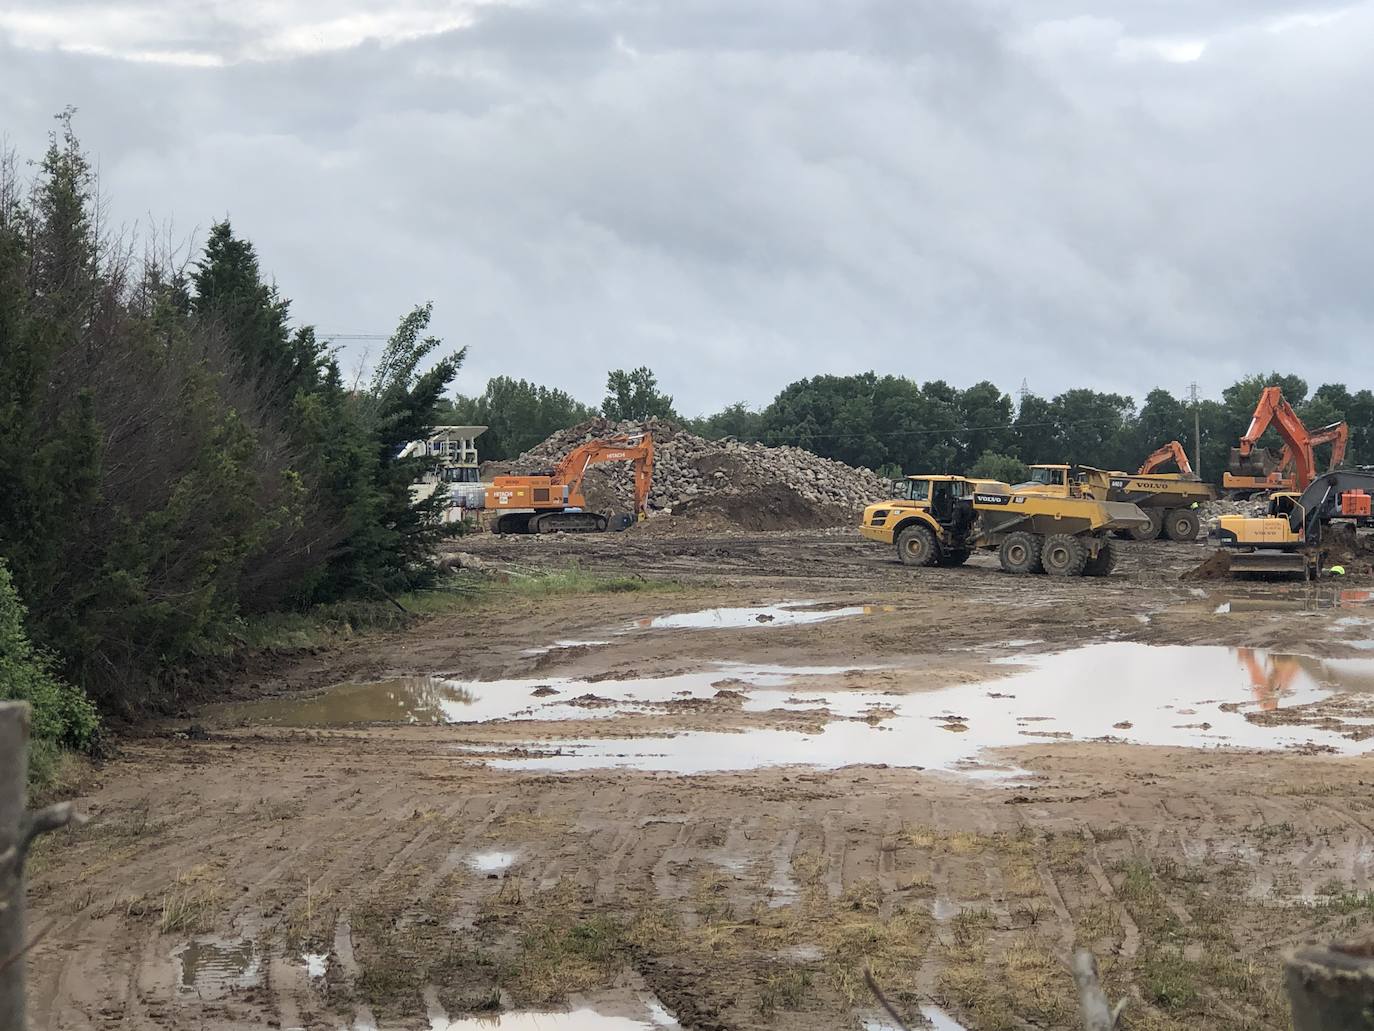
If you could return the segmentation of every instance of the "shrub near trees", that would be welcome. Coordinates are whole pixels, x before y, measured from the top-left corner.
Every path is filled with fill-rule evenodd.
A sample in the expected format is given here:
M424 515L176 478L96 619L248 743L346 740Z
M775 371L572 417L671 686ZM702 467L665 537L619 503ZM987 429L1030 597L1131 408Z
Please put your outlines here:
M434 573L427 559L441 531L409 502L416 465L396 459L401 446L432 423L435 406L459 368L463 352L438 357L440 342L426 335L428 306L406 315L364 390L345 387L336 360L308 327L291 328L289 302L262 278L253 247L224 222L212 227L204 251L192 266L156 252L139 261L99 234L92 173L65 114L31 183L21 181L13 155L0 164L0 558L9 569L0 595L0 614L13 625L21 598L35 650L25 654L8 630L3 661L34 668L32 655L47 656L28 683L61 677L108 711L133 711L167 694L200 656L223 645L241 614L346 598L370 598L421 584ZM59 739L76 744L85 732L83 718L60 720Z

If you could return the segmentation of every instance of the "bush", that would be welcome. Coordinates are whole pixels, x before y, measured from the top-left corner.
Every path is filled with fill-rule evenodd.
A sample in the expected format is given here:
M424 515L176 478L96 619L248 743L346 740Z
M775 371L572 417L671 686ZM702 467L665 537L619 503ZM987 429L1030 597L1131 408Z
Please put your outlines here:
M48 658L33 648L24 628L26 611L15 590L7 566L0 560L0 700L26 700L32 707L31 727L30 770L37 781L50 775L59 747L83 748L90 743L99 723L94 707L81 691L59 680L52 674Z
M968 473L973 478L994 480L1010 484L1022 483L1030 479L1030 472L1026 465L1016 458L991 451L984 451Z

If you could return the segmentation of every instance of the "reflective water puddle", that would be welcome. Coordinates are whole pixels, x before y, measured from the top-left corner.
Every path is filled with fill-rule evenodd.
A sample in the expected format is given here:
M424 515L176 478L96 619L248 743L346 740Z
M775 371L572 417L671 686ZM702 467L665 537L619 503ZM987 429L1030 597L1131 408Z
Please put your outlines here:
M303 953L301 958L306 970L307 976L311 978L321 978L326 975L328 967L328 955L323 953Z
M1318 612L1324 610L1357 608L1374 604L1374 590L1307 585L1286 588L1282 585L1269 585L1263 592L1213 592L1208 596L1217 603L1213 610L1214 614L1245 613L1267 611L1297 611Z
M610 1015L588 1007L576 1008L564 1011L511 1011L451 1020L430 1010L429 1018L431 1031L491 1031L497 1027L505 1031L679 1031L680 1026L674 1016L654 997L645 994L638 1002L642 1008L640 1016L624 1016Z
M659 630L712 629L742 629L752 627L771 627L818 623L857 615L872 614L877 610L887 611L891 607L857 606L832 607L808 601L798 601L769 606L711 608L694 612L643 618L632 624L631 628Z
M920 1008L920 1013L924 1020L923 1025L914 1025L937 1031L967 1031L963 1026L938 1007L923 1004ZM900 1031L900 1027L887 1014L869 1014L860 1016L859 1021L863 1031Z
M835 719L814 733L762 728L735 732L685 732L656 737L572 740L529 746L534 755L489 761L498 768L560 771L614 767L687 774L792 765L833 768L860 763L935 769L987 776L1020 772L979 762L980 753L991 748L1069 740L1105 739L1149 745L1278 749L1310 744L1352 755L1374 748L1374 742L1352 741L1329 728L1252 724L1244 714L1314 702L1337 690L1374 692L1374 659L1324 660L1246 649L1188 646L1159 647L1117 642L1032 658L1030 669L996 681L895 696L858 691L825 694L826 707L834 717L859 716L867 719ZM749 696L749 709L814 705L816 698L771 700L764 691Z
M513 865L518 856L518 852L510 851L490 851L471 855L464 861L475 872L487 874L503 872Z
M219 719L280 727L342 727L384 723L419 724L452 724L514 719L569 720L608 718L621 714L716 697L719 687L780 687L806 676L832 676L849 672L851 667L759 667L723 663L703 672L651 679L587 681L559 678L538 680L460 681L431 677L409 677L366 683L346 683L311 696L273 699L215 707L209 711Z
M171 955L177 966L177 994L215 999L236 990L257 986L262 982L262 959L255 942L249 939L208 936L195 937L174 949Z

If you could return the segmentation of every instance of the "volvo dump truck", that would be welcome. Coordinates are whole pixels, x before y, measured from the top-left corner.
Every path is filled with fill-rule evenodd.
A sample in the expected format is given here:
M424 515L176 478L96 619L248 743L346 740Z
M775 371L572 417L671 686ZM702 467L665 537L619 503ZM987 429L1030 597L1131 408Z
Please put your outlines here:
M1079 497L1059 497L1015 492L1005 483L942 475L916 475L899 482L897 494L890 500L866 507L860 529L862 536L895 547L902 563L918 566L961 566L976 549L996 551L1004 571L1018 574L1043 572L1058 576L1106 576L1113 570L1116 558L1111 532L1148 523L1148 518L1136 505Z
M1144 541L1156 539L1162 533L1173 541L1191 541L1197 538L1201 524L1194 506L1215 499L1217 493L1211 486L1187 475L1177 474L1134 475L1123 472L1113 472L1082 465L1042 464L1031 466L1032 480L1014 487L1014 492L1059 497L1088 497L1103 501L1131 503L1139 507L1149 519L1148 523L1131 529L1118 531L1118 535Z
M1323 539L1332 522L1347 522L1358 528L1374 524L1374 470L1339 470L1317 476L1303 492L1277 492L1271 496L1267 515L1260 517L1224 516L1219 520L1218 535L1229 556L1228 569L1234 573L1292 574L1311 579L1320 574L1323 558Z

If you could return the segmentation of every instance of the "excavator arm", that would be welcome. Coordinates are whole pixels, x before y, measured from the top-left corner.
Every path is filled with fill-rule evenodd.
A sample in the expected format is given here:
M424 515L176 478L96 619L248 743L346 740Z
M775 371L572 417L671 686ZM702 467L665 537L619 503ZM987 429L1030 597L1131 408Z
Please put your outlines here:
M552 478L553 482L565 486L568 498L581 497L583 482L587 469L593 465L617 461L633 462L636 516L645 515L652 481L654 462L654 447L652 435L646 434L639 437L625 437L591 441L574 448L556 466Z
M1248 430L1241 439L1239 447L1231 451L1231 472L1244 474L1253 471L1250 459L1258 441L1271 425L1276 429L1292 457L1294 465L1295 485L1298 490L1304 490L1313 480L1315 469L1311 438L1296 412L1283 396L1279 386L1271 385L1265 388L1257 404Z
M1137 475L1150 475L1171 461L1174 462L1180 474L1184 476L1191 476L1193 471L1185 450L1182 444L1176 440L1172 440L1158 448L1148 456L1139 468Z

